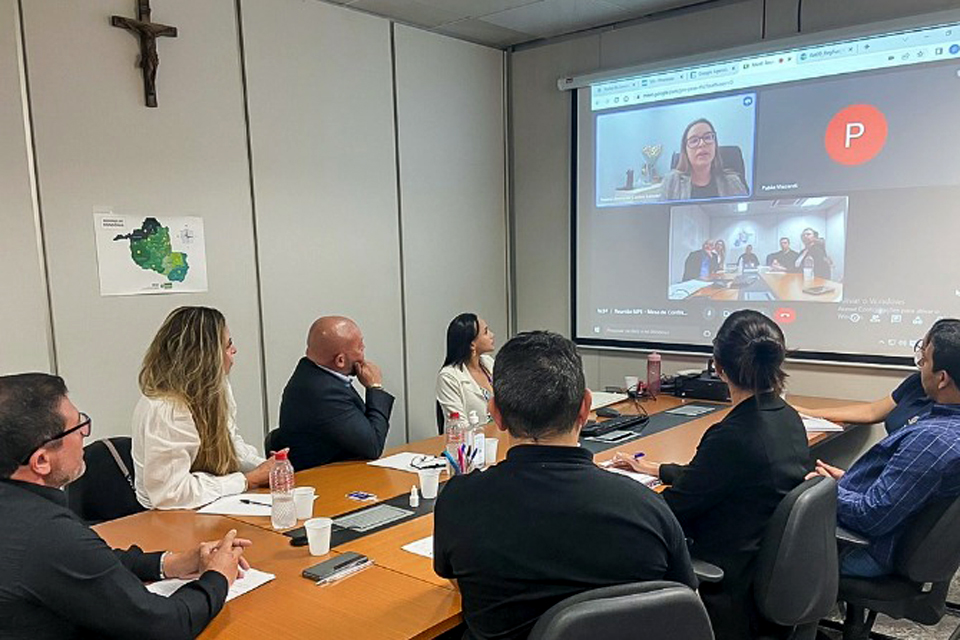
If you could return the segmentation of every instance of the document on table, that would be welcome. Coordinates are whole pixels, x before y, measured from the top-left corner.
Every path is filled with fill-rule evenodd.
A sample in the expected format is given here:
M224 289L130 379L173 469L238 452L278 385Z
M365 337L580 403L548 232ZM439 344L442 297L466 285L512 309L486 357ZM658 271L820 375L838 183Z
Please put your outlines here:
M825 419L808 416L801 414L803 423L807 432L843 432L843 426Z
M427 537L410 543L401 547L404 551L432 559L433 557L433 536L429 536Z
M627 399L627 394L621 393L615 393L596 391L592 391L592 396L591 411L620 402Z
M371 461L366 464L373 466L393 469L415 473L419 470L411 464L416 460L420 467L435 464L439 466L446 467L446 463L444 459L422 454L411 452L402 452L379 459Z
M224 496L200 508L197 513L204 514L251 516L271 516L272 496L267 493L243 493L230 496ZM245 500L250 502L242 502Z
M665 411L663 413L690 417L696 417L713 411L714 407L702 405L681 405Z
M631 471L624 469L613 467L609 461L601 464L601 468L613 473L619 474L639 482L652 489L662 484L661 480L657 477L647 474Z
M236 579L229 589L226 600L228 601L245 594L274 579L275 575L252 568L245 571L243 577ZM166 597L170 596L181 587L194 580L170 578L147 585L147 589L153 593Z

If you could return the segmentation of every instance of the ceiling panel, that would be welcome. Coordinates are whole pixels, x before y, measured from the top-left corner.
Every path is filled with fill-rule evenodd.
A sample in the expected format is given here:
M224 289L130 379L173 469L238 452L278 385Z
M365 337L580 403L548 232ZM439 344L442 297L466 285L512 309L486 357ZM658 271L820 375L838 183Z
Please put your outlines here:
M579 30L628 18L631 14L621 7L602 0L545 0L543 2L501 12L484 18L483 20L499 26L523 33L529 33L542 37L548 37Z
M348 6L378 15L429 28L463 19L466 15L437 6L414 0L352 0Z
M425 3L450 11L462 14L463 17L474 17L485 16L507 10L544 2L546 0L419 0Z
M440 26L434 29L436 32L491 46L503 48L517 43L529 41L538 38L533 34L520 32L499 26L485 21L474 19L468 19Z

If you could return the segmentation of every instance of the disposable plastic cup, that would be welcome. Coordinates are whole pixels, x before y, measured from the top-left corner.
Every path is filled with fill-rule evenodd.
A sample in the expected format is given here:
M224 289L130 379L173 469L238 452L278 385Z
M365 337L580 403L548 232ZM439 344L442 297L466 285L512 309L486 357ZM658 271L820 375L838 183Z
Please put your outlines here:
M325 517L319 517L307 520L304 525L307 535L310 555L319 556L325 555L330 552L332 524L332 519Z
M418 472L420 487L420 492L423 498L428 499L433 499L437 497L438 492L441 469L437 468L419 469Z
M639 380L639 376L625 376L624 380L625 384L625 389L628 393L631 392L636 392Z
M315 498L315 487L298 487L293 490L293 496L297 519L300 520L306 519L311 517L313 512L313 505Z
M485 448L484 457L486 465L489 466L497 463L498 439L489 437L485 439Z

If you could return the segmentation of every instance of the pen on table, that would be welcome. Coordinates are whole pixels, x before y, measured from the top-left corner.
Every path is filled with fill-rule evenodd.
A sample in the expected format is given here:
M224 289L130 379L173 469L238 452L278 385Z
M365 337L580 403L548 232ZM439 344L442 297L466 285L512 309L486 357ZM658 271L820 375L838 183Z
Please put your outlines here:
M351 565L340 571L317 581L316 585L322 586L339 580L366 568L373 565L373 563L368 557L356 563Z
M243 498L239 499L242 504L263 506L270 507L273 506L268 503L260 502L248 499Z
M644 457L646 453L642 452L638 452L634 454L634 459L638 459Z

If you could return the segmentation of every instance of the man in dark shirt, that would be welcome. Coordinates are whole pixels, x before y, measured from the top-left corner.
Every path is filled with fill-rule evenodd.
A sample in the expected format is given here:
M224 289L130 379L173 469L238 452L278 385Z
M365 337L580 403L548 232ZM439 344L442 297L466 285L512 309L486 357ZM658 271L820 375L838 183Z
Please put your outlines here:
M112 549L68 509L62 488L84 473L83 439L90 434L91 420L70 402L64 382L60 377L37 373L0 377L0 637L29 640L117 637L135 637L141 640L195 638L221 609L240 566L246 567L241 554L250 541L235 539L236 531L229 532L220 542L204 543L190 552L145 553L135 546L125 551ZM169 577L185 578L199 576L167 598L148 592L143 582Z
M383 389L381 372L378 366L366 359L362 333L352 320L342 317L322 317L315 321L309 330L306 355L299 362L283 393L276 446L290 448L289 458L296 471L338 461L354 459L375 459L381 455L387 435L394 397ZM354 376L366 389L364 400L353 387Z
M960 319L941 319L933 325L925 338L918 344L915 357L923 389L932 402L929 409L913 417L903 426L876 444L855 462L847 472L818 460L815 473L835 478L838 482L837 520L840 524L868 538L872 542L866 549L854 549L843 555L840 573L851 576L872 577L893 573L897 546L911 518L933 500L960 497L960 390L957 383L960 378Z
M776 271L785 271L792 272L797 271L795 264L799 254L790 248L790 240L786 237L782 237L779 242L781 251L769 254L766 258L766 265Z
M660 496L633 480L601 469L594 464L591 453L579 447L578 436L590 412L591 396L585 385L581 361L571 341L550 332L520 333L500 350L494 375L491 412L500 430L509 431L514 443L503 462L484 472L450 478L435 506L434 567L438 575L455 580L461 591L464 616L470 637L481 639L525 638L541 614L562 599L593 588L649 580L672 580L695 587L696 583L681 527Z

